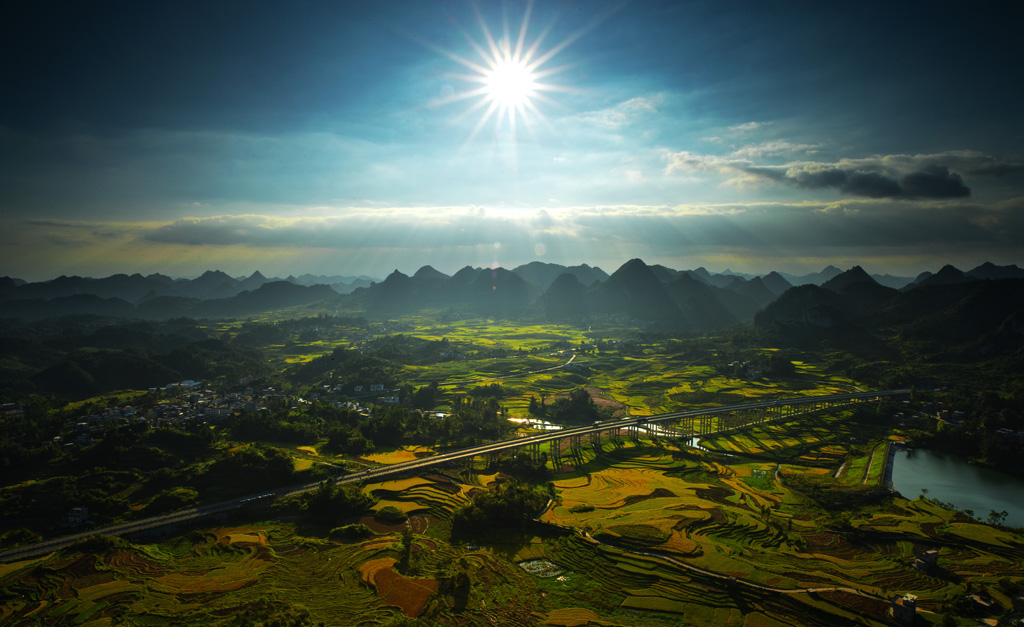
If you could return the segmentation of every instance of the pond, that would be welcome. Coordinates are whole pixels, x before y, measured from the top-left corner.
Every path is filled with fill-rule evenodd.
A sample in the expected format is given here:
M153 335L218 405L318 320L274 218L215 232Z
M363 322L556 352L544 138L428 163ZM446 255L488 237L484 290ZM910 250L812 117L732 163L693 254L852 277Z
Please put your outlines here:
M1009 512L1003 524L1015 527L1024 527L1024 480L988 468L971 465L959 457L922 449L914 449L907 451L897 450L893 459L892 478L893 488L906 498L913 499L920 495L922 489L928 489L927 497L952 504L959 509L972 509L978 519L986 521L991 510Z

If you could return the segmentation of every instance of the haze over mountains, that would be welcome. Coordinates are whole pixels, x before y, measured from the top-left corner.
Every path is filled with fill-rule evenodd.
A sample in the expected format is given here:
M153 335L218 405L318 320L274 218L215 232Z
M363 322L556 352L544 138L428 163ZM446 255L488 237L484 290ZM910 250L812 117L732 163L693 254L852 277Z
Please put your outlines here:
M345 309L360 309L371 315L395 315L420 310L447 310L500 317L515 317L532 313L552 319L569 319L587 316L626 316L640 320L671 320L675 326L699 331L753 320L756 314L796 287L780 305L761 314L759 321L776 320L780 306L792 316L790 301L803 297L822 316L821 306L830 305L852 314L871 309L900 292L925 287L1024 277L1024 271L1016 266L996 266L988 262L965 273L948 265L933 274L927 272L915 278L867 274L859 265L846 272L831 265L816 273L798 276L773 271L761 276L730 273L713 274L702 268L681 271L632 259L610 275L600 268L534 262L511 269L466 267L450 276L425 265L410 277L396 269L381 282L366 276L290 276L285 279L267 278L257 270L251 276L235 278L219 271L208 271L194 279L173 279L164 275L121 274L99 279L62 276L47 282L29 283L7 277L0 278L0 317L35 319L70 314L93 314L152 319L246 315L272 309L332 300ZM842 295L848 302L835 303L833 294Z
M632 259L609 275L600 268L535 262L512 269L464 267L451 276L425 265L411 276L396 270L381 281L365 276L290 276L286 279L268 278L258 272L237 279L219 271L209 271L194 279L173 279L164 275L121 274L99 279L63 276L48 282L29 283L6 277L0 278L0 317L36 319L72 314L91 314L144 319L239 316L286 307L328 302L342 310L362 311L371 316L391 316L426 310L509 318L535 316L568 321L599 315L663 323L679 329L702 331L752 321L762 328L790 329L797 325L820 329L849 327L857 317L894 305L902 295L928 288L962 286L956 293L965 295L985 283L1009 281L1005 288L1012 292L1024 276L1017 266L996 266L988 262L965 273L951 266L913 278L871 275L858 266L844 272L832 265L809 275L797 276L772 271L760 276L729 273L712 274L705 269L677 270Z

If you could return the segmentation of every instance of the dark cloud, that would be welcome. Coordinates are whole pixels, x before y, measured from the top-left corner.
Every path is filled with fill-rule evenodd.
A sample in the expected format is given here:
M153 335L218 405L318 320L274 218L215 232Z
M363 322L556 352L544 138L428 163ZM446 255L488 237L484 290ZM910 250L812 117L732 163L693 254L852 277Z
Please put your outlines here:
M802 168L789 168L783 180L804 188L835 188L846 194L870 198L912 198L927 199L960 198L970 196L971 190L963 182L961 176L948 170L947 166L929 165L919 170L911 172L898 179L886 172L872 169L857 169L815 166ZM755 174L761 169L747 169ZM780 180L775 176L771 176L772 180Z
M903 194L909 197L924 198L955 198L970 196L970 189L964 185L960 175L952 173L945 167L935 165L920 171L910 173L903 177L900 182L903 190Z
M899 183L890 177L874 172L860 172L856 171L848 174L845 181L840 187L841 192L853 195L872 198L892 198L902 196L903 191Z
M791 173L787 171L787 177L801 187L810 188L837 187L841 187L847 182L848 174L843 170L836 168L820 168L811 170L801 170Z

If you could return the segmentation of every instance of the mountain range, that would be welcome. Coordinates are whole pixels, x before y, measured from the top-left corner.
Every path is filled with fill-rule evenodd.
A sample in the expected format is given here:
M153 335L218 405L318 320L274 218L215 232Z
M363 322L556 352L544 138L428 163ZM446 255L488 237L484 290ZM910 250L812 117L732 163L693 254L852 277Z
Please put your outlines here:
M961 298L991 282L1022 281L1024 271L1016 266L996 266L988 262L965 273L951 266L912 279L869 274L858 265L844 272L830 265L818 273L796 276L774 271L763 275L713 274L703 268L678 270L632 258L611 274L585 264L573 266L534 262L511 269L464 267L451 276L425 265L411 276L395 270L381 282L365 276L293 275L284 280L267 278L259 272L237 279L214 269L194 279L173 279L164 275L119 274L100 279L63 276L48 282L30 283L7 277L0 278L0 317L34 319L70 314L92 314L131 318L153 319L244 316L279 308L328 302L336 309L360 311L373 316L390 316L422 310L447 311L500 318L535 317L566 321L599 317L650 322L675 329L701 331L752 321L760 328L778 332L855 330L865 316L905 316L903 303L918 300L931 289L959 287ZM1006 312L1001 304L992 311Z

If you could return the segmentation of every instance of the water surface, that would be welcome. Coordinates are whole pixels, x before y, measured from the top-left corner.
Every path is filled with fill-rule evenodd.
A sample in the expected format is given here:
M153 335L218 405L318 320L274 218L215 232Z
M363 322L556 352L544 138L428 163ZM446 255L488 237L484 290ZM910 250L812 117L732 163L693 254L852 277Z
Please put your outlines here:
M1024 527L1024 480L987 468L967 464L962 458L922 449L915 449L908 451L896 450L892 474L893 487L906 498L913 499L921 495L922 488L928 489L927 497L950 503L959 509L972 509L976 517L986 522L991 510L1009 512L1004 524L1016 527Z

